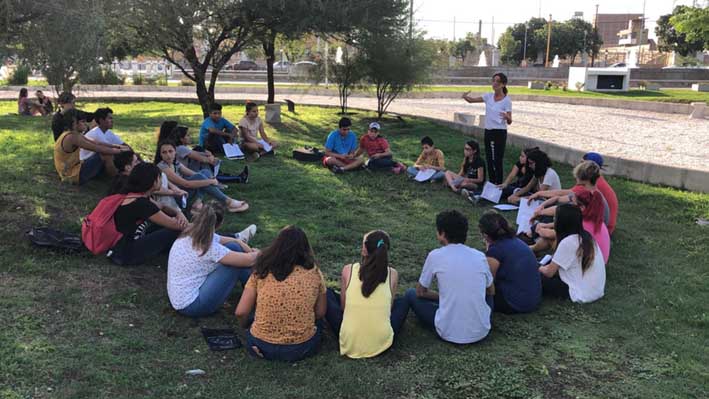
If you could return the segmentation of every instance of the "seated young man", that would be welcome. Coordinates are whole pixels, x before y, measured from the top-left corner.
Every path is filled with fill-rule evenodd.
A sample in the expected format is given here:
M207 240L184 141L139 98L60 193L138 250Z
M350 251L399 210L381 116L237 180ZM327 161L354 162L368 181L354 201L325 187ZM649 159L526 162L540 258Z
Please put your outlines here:
M408 175L413 178L422 170L432 169L436 171L429 180L432 182L444 179L445 175L445 160L443 152L435 147L433 141L430 137L426 136L421 139L422 151L414 165L409 167L407 170Z
M257 158L265 154L274 155L274 150L277 145L275 141L269 139L265 132L264 125L261 119L258 115L258 104L251 102L247 102L245 107L246 109L246 114L239 122L239 127L241 134L241 141L240 146L244 152L255 153ZM264 144L271 146L270 151L265 151Z
M203 122L200 128L199 139L199 146L212 152L219 154L223 153L223 145L226 143L233 143L237 136L238 130L232 123L222 116L222 106L217 103L213 103L210 108L210 114Z
M372 122L369 126L368 132L361 137L359 147L355 153L355 158L366 152L369 158L366 163L366 167L371 170L390 170L396 174L398 174L405 170L405 165L399 162L394 161L388 142L384 137L380 135L380 124L376 122Z
M364 163L363 159L355 155L357 148L357 138L355 133L351 131L352 121L348 118L344 117L340 119L337 130L332 131L328 136L325 145L325 156L322 161L324 166L330 169L334 173L340 173L360 168Z
M438 214L436 218L437 238L442 247L431 251L428 255L416 288L407 290L405 296L411 308L423 325L436 333L442 339L449 342L460 344L474 343L483 339L487 336L491 328L492 294L494 288L492 275L485 254L464 244L467 236L468 228L468 219L458 211L448 210ZM434 277L437 281L439 293L430 289Z
M113 133L111 129L113 126L113 111L109 108L99 108L94 112L94 116L97 126L86 133L85 137L93 141L115 146L125 146L129 148L120 137ZM87 180L98 176L105 171L110 177L115 176L117 172L113 162L113 155L101 154L85 149L81 149L80 154L80 159L83 164L82 168L87 168L86 175Z

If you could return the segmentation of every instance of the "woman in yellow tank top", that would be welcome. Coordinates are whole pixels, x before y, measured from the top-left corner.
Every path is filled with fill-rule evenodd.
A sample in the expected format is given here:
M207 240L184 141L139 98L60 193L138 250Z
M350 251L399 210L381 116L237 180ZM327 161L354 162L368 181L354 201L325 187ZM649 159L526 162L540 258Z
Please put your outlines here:
M386 232L378 230L366 233L362 245L362 262L343 267L341 279L341 293L328 289L327 311L326 316L328 323L339 336L340 354L353 358L367 358L376 356L388 349L403 325L409 310L408 304L403 297L394 299L398 281L398 272L389 266L388 254L390 246L390 238Z

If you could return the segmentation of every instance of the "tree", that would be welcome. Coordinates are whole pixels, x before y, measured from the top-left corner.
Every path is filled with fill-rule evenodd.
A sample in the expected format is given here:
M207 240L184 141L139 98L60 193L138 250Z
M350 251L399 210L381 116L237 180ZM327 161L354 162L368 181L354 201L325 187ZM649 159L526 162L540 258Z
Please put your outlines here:
M243 49L252 39L252 21L248 19L240 2L231 0L130 0L124 10L129 16L127 23L136 32L144 47L152 49L178 68L188 79L194 81L197 95L205 118L209 115L210 106L214 103L216 82L219 74L235 53ZM209 84L205 83L209 72Z
M355 53L355 50L346 45L342 46L343 51L341 62L337 62L334 57L328 57L329 67L333 82L337 84L341 110L344 115L347 111L347 102L352 90L360 84L364 77L364 66L361 57Z
M540 53L544 53L546 49L546 34L547 20L540 18L533 18L525 23L517 24L507 28L497 43L500 48L500 55L502 63L515 64L519 64L522 60L524 53L525 24L527 27L527 48L526 53L527 61L534 61Z
M686 7L680 12L675 14L670 18L670 22L676 29L678 33L685 35L687 41L696 43L701 45L703 49L709 49L709 8Z
M383 35L376 32L364 37L359 48L362 53L362 60L367 76L367 81L376 89L378 119L382 118L388 107L402 92L411 90L415 84L422 84L428 79L430 72L435 50L432 46L427 46L426 41L419 37L409 39L407 34L401 32Z
M41 17L47 13L49 9L39 2L19 0L0 0L0 52L5 53L15 53L18 45L22 36L21 34L28 23Z
M690 40L685 33L678 31L672 21L673 17L685 14L687 9L692 8L685 6L676 6L673 13L661 16L657 21L655 32L659 40L659 49L662 51L674 51L683 56L687 56L703 49L707 43L696 39Z
M474 44L474 37L472 33L468 33L465 38L462 38L453 43L451 47L452 51L452 55L456 57L461 58L462 64L465 64L465 60L468 53L475 52L476 48Z

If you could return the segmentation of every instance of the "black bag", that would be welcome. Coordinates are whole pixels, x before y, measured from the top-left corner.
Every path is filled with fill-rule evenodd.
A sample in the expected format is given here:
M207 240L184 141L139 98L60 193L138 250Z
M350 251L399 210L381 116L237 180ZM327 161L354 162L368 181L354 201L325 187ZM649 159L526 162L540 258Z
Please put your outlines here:
M33 228L27 232L27 236L33 244L40 247L58 250L66 252L81 252L85 250L85 248L79 235L64 232L50 228L42 227L38 228Z
M241 342L235 334L234 329L211 329L203 327L202 326L201 331L211 351L221 351L239 348L242 346Z
M306 162L321 162L324 155L319 149L307 146L301 148L297 148L293 150L293 158L299 161Z

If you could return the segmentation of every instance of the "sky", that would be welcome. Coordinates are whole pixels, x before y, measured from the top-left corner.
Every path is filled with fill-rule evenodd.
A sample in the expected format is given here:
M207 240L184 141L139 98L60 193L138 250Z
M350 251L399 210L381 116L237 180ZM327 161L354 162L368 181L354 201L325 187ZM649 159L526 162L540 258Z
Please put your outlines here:
M595 5L599 4L598 13L643 13L643 7L645 3L646 26L649 30L649 38L654 38L655 21L662 15L671 13L675 5L692 5L692 0L522 0L414 0L414 15L418 28L427 32L426 37L451 39L464 37L466 32L478 32L478 20L482 20L482 34L489 42L494 30L495 44L506 28L516 23L522 23L532 17L537 17L541 14L546 19L551 13L554 20L564 21L571 18L577 10L583 13L583 18L591 23L595 10ZM705 0L693 0L700 5L704 5L709 2Z

